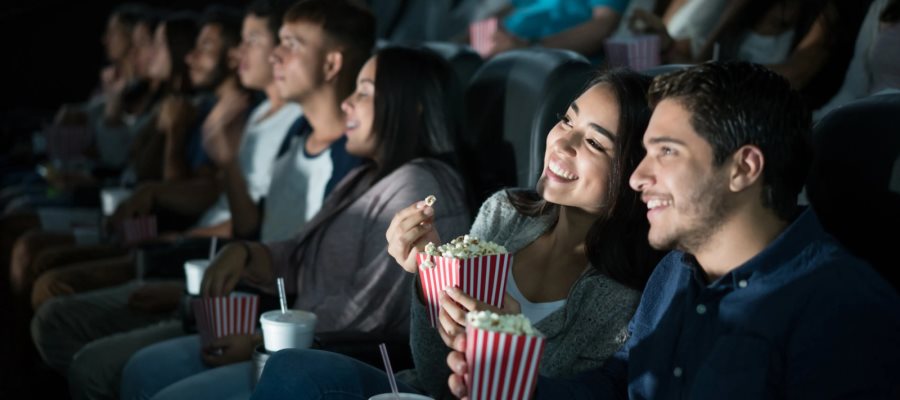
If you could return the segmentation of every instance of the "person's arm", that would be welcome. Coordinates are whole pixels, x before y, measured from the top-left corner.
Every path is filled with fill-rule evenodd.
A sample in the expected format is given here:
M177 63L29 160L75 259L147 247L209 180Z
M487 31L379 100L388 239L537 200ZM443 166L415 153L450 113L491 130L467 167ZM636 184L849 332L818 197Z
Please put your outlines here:
M827 62L830 54L828 38L835 33L827 21L837 17L827 15L836 13L833 5L829 4L817 18L808 32L794 49L784 63L766 66L785 77L795 89L802 89L809 83Z
M238 283L242 281L271 293L275 293L273 289L279 267L284 267L275 263L283 262L279 259L273 259L273 254L267 246L257 242L240 241L230 243L222 248L204 274L200 292L206 297L224 296L231 292ZM286 286L296 287L295 278L293 281L286 278L285 282ZM286 255L290 253L282 253Z
M230 238L232 235L232 224L231 220L227 220L218 224L206 227L201 227L190 230L184 233L184 236L189 237L213 237Z
M589 55L598 53L602 50L604 40L615 31L621 17L621 14L610 7L604 6L593 7L591 19L583 23L569 29L541 39L538 44L544 47L567 49L583 54Z
M166 138L163 153L163 174L164 180L174 180L181 179L191 176L191 171L186 154L191 126L197 115L197 111L189 99L182 96L171 96L163 101L157 121L157 129Z
M240 238L247 238L255 236L260 230L262 223L262 216L258 205L252 198L246 181L240 167L236 161L223 166L222 182L223 188L227 197L232 220L231 228L234 236Z
M249 100L246 94L240 91L228 91L216 104L204 123L202 130L203 138L203 146L210 159L220 168L220 182L227 197L232 219L231 229L235 237L242 238L251 238L259 231L261 224L261 218L258 206L252 197L239 161L238 157L247 121L243 118L249 105Z

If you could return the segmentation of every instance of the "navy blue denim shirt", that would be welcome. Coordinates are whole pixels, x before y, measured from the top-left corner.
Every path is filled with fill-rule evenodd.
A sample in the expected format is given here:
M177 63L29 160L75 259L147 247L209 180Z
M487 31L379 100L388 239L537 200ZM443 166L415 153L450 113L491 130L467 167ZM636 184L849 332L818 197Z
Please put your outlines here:
M630 324L630 338L616 355L608 360L601 370L588 371L571 380L540 378L536 395L542 399L580 398L683 399L860 398L900 398L900 296L866 263L851 255L823 230L812 210L806 210L760 254L709 285L693 257L674 250L661 261L648 282L640 304Z

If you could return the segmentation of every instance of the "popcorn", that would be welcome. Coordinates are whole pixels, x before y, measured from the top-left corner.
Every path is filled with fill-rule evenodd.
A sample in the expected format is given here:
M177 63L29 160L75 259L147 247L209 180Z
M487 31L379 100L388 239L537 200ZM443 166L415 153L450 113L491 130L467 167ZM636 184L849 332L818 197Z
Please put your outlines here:
M436 198L434 195L430 195L426 197L424 201L427 206L431 207L436 202Z
M449 243L436 247L432 242L425 246L425 253L434 256L439 256L453 258L464 259L483 256L486 256L509 253L504 246L488 241L482 241L473 236L467 235L463 235L454 239Z
M456 287L477 300L495 307L502 308L506 285L513 257L503 246L487 241L482 241L467 234L456 238L449 243L439 246L428 242L424 250L416 255L419 277L430 322L433 327L437 326L440 307L441 296L447 287Z
M475 311L467 313L466 317L467 323L470 327L477 329L482 329L494 332L501 332L515 335L540 336L539 332L533 328L529 320L521 314L514 314L504 315L495 313L488 311Z

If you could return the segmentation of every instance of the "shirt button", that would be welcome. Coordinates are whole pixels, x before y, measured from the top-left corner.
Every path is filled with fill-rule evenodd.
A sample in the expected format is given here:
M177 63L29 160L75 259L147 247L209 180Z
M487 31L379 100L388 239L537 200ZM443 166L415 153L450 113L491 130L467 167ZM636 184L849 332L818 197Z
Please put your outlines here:
M705 314L707 310L706 306L702 304L700 304L696 306L696 312L701 315Z
M738 282L738 286L741 288L746 288L748 286L748 282L745 280L741 280Z
M675 367L673 371L674 378L675 377L681 377L683 372L681 367Z

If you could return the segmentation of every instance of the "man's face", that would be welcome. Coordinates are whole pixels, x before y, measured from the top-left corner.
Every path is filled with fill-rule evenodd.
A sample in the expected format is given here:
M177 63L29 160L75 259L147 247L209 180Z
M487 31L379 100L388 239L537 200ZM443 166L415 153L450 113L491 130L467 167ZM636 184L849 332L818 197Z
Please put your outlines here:
M131 44L131 34L124 24L122 24L117 16L113 15L108 21L107 26L102 38L102 42L106 51L107 59L111 62L116 62L121 60L128 55Z
M650 225L649 242L656 249L677 249L696 254L724 224L731 208L728 186L728 168L713 166L714 158L712 148L694 129L690 123L691 113L676 100L666 98L656 106L643 140L648 153L631 176L630 184L633 189L640 192L649 209L647 215Z
M240 55L239 74L242 85L250 89L262 90L273 81L273 66L269 63L269 59L275 47L276 41L267 26L268 18L262 18L247 14L243 22L242 33L242 43L240 47Z
M303 21L284 24L279 32L280 44L273 53L271 59L276 87L283 98L290 101L302 102L307 96L321 85L325 80L323 64L325 59L324 32L321 26Z
M220 26L216 24L208 24L203 26L196 40L195 46L186 56L185 60L188 66L190 78L194 87L203 88L209 88L217 83L217 81L221 78L222 70L220 63L223 59L222 55L226 50Z

